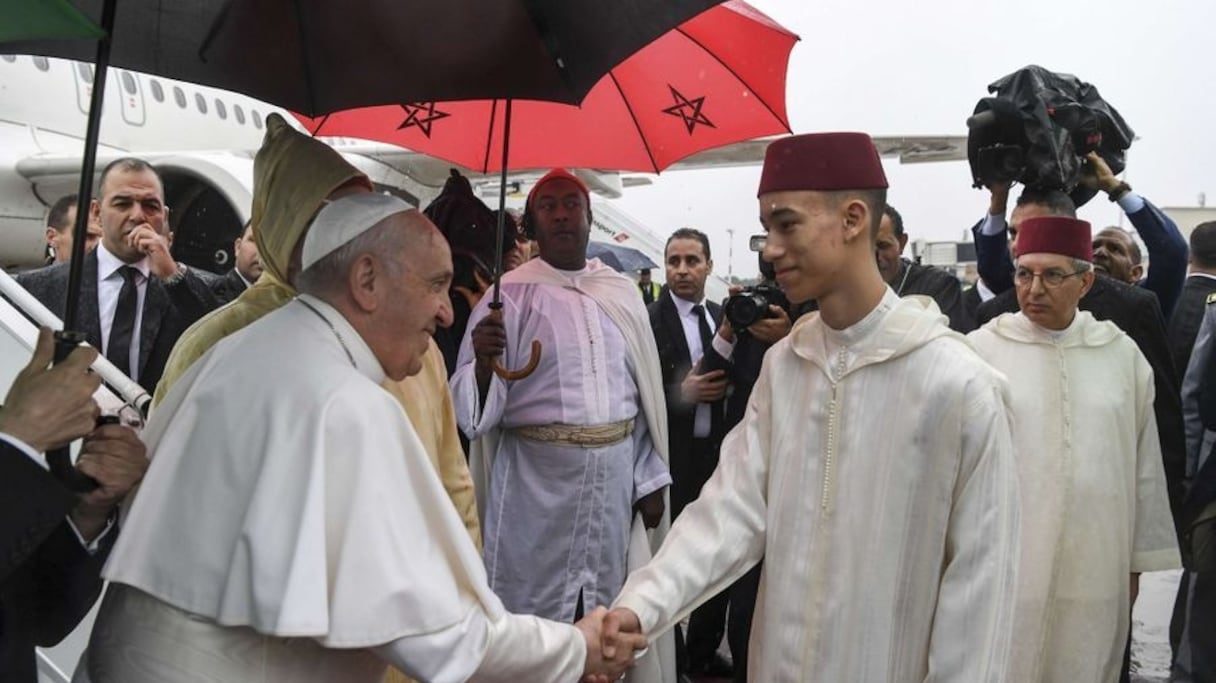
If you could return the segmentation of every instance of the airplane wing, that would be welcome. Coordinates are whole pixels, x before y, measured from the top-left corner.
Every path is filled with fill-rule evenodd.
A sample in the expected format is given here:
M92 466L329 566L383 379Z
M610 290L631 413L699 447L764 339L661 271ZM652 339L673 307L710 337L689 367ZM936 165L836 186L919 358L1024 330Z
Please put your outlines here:
M896 158L903 164L967 160L967 136L881 136L872 138L881 156L885 158ZM700 152L672 165L668 170L685 170L760 165L763 161L765 150L774 137L751 140Z
M483 174L446 161L389 145L353 140L326 138L343 153L367 157L391 167L424 186L440 188L449 175L449 169L455 168L471 180L475 191L483 197L497 197L500 180L498 173ZM896 158L904 164L967 160L966 136L931 135L911 136L883 136L872 138L880 154L885 158ZM667 171L692 170L753 166L761 164L768 145L774 138L755 139L700 152L672 165ZM652 175L590 169L573 169L575 173L596 193L607 198L619 198L625 188L651 184ZM535 169L508 173L508 196L519 197L548 169Z

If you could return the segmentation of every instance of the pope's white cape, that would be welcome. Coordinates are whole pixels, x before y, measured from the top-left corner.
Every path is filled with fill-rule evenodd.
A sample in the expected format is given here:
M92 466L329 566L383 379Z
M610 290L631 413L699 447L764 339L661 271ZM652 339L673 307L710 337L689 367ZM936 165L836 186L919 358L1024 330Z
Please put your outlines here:
M482 563L402 409L379 385L385 376L370 349L338 313L315 298L302 296L316 311L297 300L217 344L183 376L150 420L144 434L152 462L103 575L111 581L130 585L169 604L225 626L249 626L266 635L312 638L329 648L362 648L458 628L473 613L483 613L494 630L511 618L488 587ZM575 669L581 668L581 639L571 627L551 624L558 638L521 649L516 642L514 663L554 664L554 650L569 646L580 651ZM483 655L501 666L503 653L489 651Z

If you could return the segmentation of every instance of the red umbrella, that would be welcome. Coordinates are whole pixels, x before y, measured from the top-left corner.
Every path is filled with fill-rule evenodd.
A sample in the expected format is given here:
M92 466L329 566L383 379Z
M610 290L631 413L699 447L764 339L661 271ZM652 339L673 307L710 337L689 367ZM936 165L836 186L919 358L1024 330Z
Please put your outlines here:
M533 101L492 100L414 102L346 110L315 118L295 115L313 135L369 139L394 144L486 173L497 170L501 173L496 258L491 309L501 314L499 283L502 270L502 239L507 170L561 166L659 172L674 162L699 151L757 137L790 131L785 105L785 80L789 54L799 37L740 0L728 0L683 23L636 52L599 80L579 106ZM495 365L495 372L507 379L521 379L536 368L541 351L539 342L533 340L531 361L519 371Z
M790 131L785 106L785 76L790 52L798 37L744 2L731 0L690 19L631 56L601 79L579 106L533 101L514 101L508 125L504 100L417 102L347 110L316 118L296 116L313 135L370 139L400 146L486 173L503 169L503 129L509 129L509 170L562 166L656 172L698 151L757 137Z

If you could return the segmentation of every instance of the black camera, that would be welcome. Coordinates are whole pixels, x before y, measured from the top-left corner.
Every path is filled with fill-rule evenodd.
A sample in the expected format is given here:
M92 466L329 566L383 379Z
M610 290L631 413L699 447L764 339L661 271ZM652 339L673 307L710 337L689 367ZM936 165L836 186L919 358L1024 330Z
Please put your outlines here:
M1097 152L1116 175L1123 171L1127 150L1134 138L1134 133L1115 109L1100 96L1096 88L1072 75L1052 72L1032 64L990 84L987 89L994 96L980 99L968 121L968 157L975 187L991 186L998 183L1020 182L1028 188L1063 191L1069 195L1079 208L1094 196L1095 191L1081 182L1088 153Z
M747 288L729 297L723 307L723 314L734 330L741 331L755 323L771 315L769 308L772 305L780 305L785 299L784 293L776 286L769 284L760 284L753 287Z

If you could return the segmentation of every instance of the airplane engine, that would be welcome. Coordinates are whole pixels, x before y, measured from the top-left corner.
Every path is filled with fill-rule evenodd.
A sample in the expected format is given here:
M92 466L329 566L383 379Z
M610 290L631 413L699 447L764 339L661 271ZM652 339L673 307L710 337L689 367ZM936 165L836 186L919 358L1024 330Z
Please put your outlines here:
M252 176L252 159L234 154L221 153L213 155L195 155L169 158L155 163L164 181L166 203L170 208L170 221L174 235L172 251L176 259L190 266L224 274L233 267L233 247L250 215Z

